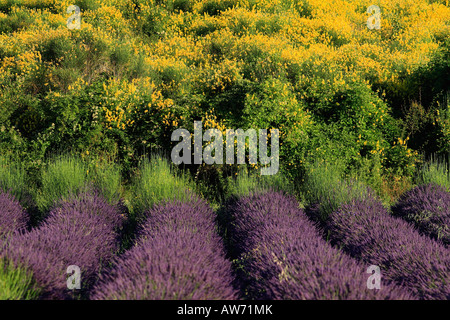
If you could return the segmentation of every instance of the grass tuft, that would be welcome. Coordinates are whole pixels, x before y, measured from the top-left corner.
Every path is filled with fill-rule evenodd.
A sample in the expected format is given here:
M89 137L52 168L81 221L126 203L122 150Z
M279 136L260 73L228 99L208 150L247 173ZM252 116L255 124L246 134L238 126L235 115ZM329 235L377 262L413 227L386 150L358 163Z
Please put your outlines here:
M229 197L232 196L240 197L249 195L253 193L265 191L269 189L275 191L281 191L285 192L289 194L294 194L294 189L292 185L285 176L281 172L275 175L271 175L263 176L256 173L249 172L247 168L239 171L235 178L230 177L229 180L230 189L229 193Z
M27 271L23 268L16 268L9 262L4 259L0 259L0 300L30 300L37 299L40 293L40 289L35 286L33 278L31 273Z
M62 201L86 191L92 188L96 190L112 204L116 203L120 197L122 188L121 185L121 175L120 166L112 162L97 162L94 166L76 156L66 155L56 157L47 163L41 173L41 187L36 193L36 201L38 208L41 213L45 213L49 211L51 207Z
M178 199L181 200L187 200L188 196L187 192L194 189L191 181L187 175L174 169L168 161L161 156L153 156L149 159L141 161L131 185L131 199L129 200L130 210L133 216L138 220L143 217L144 212L150 209L155 204L161 201Z
M28 189L26 179L27 175L25 170L21 163L17 162L5 157L0 156L0 190L11 193L22 205L28 198Z
M323 221L327 220L329 215L336 210L342 205L350 202L354 199L366 198L368 190L364 183L356 180L347 180L343 179L343 170L336 164L322 164L314 163L309 165L305 175L304 181L300 188L302 196L308 206L318 206L318 218Z
M432 158L421 167L416 178L417 180L417 184L421 185L433 183L437 184L445 188L450 192L450 168L449 163L445 161L445 159L433 156Z

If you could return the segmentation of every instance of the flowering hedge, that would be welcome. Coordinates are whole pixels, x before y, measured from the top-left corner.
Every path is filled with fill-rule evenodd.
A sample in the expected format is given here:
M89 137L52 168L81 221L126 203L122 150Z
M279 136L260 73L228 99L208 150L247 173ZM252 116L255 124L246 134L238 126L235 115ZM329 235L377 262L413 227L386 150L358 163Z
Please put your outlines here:
M404 289L386 283L382 290L368 290L367 285L368 276L365 272L369 264L365 267L331 246L323 240L316 228L308 219L294 198L275 192L264 193L241 198L228 208L227 229L230 235L230 245L239 262L239 277L243 291L247 293L247 297L251 299L414 299Z
M238 296L232 286L233 277L230 262L226 260L222 241L215 231L214 213L207 203L199 199L193 199L190 203L176 201L157 206L148 212L149 218L140 232L140 237L135 247L116 260L114 266L102 276L102 280L96 288L93 299L137 299L141 300L192 299L234 299Z
M391 216L379 201L369 196L362 200L355 200L348 204L343 205L331 215L327 225L332 242L340 246L349 254L365 263L379 266L385 279L394 281L409 289L419 297L423 299L450 299L450 251L441 244L421 234L409 223L401 219Z
M74 200L66 202L52 211L46 221L38 228L34 229L28 233L15 236L3 249L0 256L5 257L16 265L22 265L31 270L38 286L42 289L41 298L50 299L64 299L73 297L67 287L67 269L71 264L80 267L81 273L81 286L82 292L86 292L95 281L96 277L102 266L112 258L119 248L119 237L118 230L124 220L118 208L110 205L103 199L96 195L85 194Z
M29 218L25 211L17 200L13 196L8 193L0 192L0 239L1 239L18 231L22 231L26 230L29 222Z
M432 117L437 110L430 102L440 100L438 93L446 90L440 69L445 68L449 34L450 8L442 2L419 0L413 7L410 0L377 0L383 15L382 29L375 31L365 27L370 14L365 11L371 3L345 0L272 1L179 1L89 0L80 5L83 17L79 32L67 28L69 0L49 1L1 1L0 24L0 122L5 126L0 132L0 149L8 154L17 152L34 163L53 151L68 148L97 155L116 152L127 171L143 151L155 148L171 149L170 134L179 127L191 128L194 119L207 118L210 110L218 121L232 127L280 128L281 158L292 169L304 169L301 164L312 157L332 161L340 159L350 166L364 167L367 163L407 174L413 172L418 155L408 147L402 134L400 119L416 120L398 107L403 100L421 101L431 118L440 120L430 127L405 121L406 135L413 133L411 142L445 151L449 141L447 112ZM43 150L30 155L29 150L39 135ZM430 128L440 139L423 139L423 133Z
M443 187L436 184L426 184L415 188L403 194L396 205L391 209L395 214L410 222L414 223L422 232L436 239L441 239L446 245L450 244L450 193Z

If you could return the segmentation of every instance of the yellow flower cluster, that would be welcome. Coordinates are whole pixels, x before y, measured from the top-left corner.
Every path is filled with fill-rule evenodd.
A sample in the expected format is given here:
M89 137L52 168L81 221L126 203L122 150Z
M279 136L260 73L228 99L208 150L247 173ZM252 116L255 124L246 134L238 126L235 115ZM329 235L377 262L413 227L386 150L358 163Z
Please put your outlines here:
M348 79L360 80L389 89L401 86L401 78L412 74L427 64L438 54L443 40L450 36L450 8L445 1L406 0L331 0L288 1L284 0L236 0L225 12L212 16L204 12L207 4L213 2L219 7L232 1L226 0L210 0L192 1L192 10L186 12L167 9L171 3L153 0L140 1L139 9L135 5L136 1L128 0L93 1L92 10L83 10L81 30L67 30L67 6L75 3L70 0L21 0L12 5L10 0L0 0L0 6L10 5L12 9L8 14L0 13L0 21L4 22L12 16L20 14L30 18L31 24L8 33L0 33L0 85L14 79L19 83L42 67L42 57L38 48L52 40L65 39L78 43L89 57L91 44L103 43L106 47L104 56L94 56L99 61L98 71L112 71L108 55L119 44L130 49L131 55L126 62L130 66L140 57L142 74L115 78L104 82L100 110L104 112L105 128L123 130L135 125L134 121L156 113L164 127L178 127L182 121L168 92L176 92L178 96L200 89L198 93L219 95L243 79L260 82L261 73L268 75L286 74L294 78L299 88L349 89ZM286 98L279 107L286 121L279 128L282 140L295 145L312 122L310 113L302 109L298 100L307 99L303 92L296 98L289 95L290 88L284 87L279 94ZM370 15L365 9L376 3L381 9L381 30L369 30L365 24ZM68 90L74 92L90 84L92 79L86 69L91 66L85 61L86 66L77 66L81 71L77 80L69 85ZM205 128L218 128L225 133L225 121L217 118L215 110L202 114ZM386 118L386 111L374 105L364 107L373 117L372 127L377 127ZM371 141L372 153L383 156L385 151L378 141ZM447 118L439 117L444 135L449 136L450 125ZM43 82L48 85L57 79L53 73L47 73ZM152 29L149 35L141 35L145 28ZM253 99L250 93L246 100ZM358 143L365 144L361 137ZM406 147L403 140L398 143Z
M223 120L219 120L218 118L215 114L215 112L214 108L211 108L202 118L203 130L210 129L217 129L222 132L225 136L227 129L236 129L234 128L227 128L225 121Z
M132 126L134 122L131 118L131 113L135 112L136 106L136 99L135 97L137 89L135 83L129 83L125 81L121 81L116 79L113 79L108 82L103 84L104 93L104 101L101 102L103 111L105 112L106 126L109 129L115 128L124 130L127 127Z
M229 44L227 55L228 63L239 64L241 58L251 50L256 49L268 55L267 64L276 67L284 68L291 64L300 64L315 57L313 62L318 69L327 66L327 70L340 69L340 66L348 66L348 72L356 77L368 77L374 81L391 83L396 81L401 73L409 74L428 62L439 47L439 43L433 39L442 39L449 35L450 8L438 3L428 4L424 1L400 0L381 0L376 3L381 8L382 26L380 31L374 32L365 26L369 14L364 10L373 3L368 0L334 0L330 1L310 0L299 9L300 3L273 0L249 1L236 1L235 6L218 16L199 14L207 1L195 1L192 12L170 13L162 9L156 21L168 19L164 37L152 45L144 44L140 41L128 40L135 52L146 56L145 65L160 71L169 66L177 70L185 70L193 63L201 62L202 67L199 71L197 79L205 72L204 68L211 69L212 87L222 88L220 73L223 64L215 64L207 50L213 41L220 47ZM133 38L132 28L138 26L140 20L154 13L155 1L142 1L139 13L135 11L135 18L125 18L122 12L136 10L131 0L111 0L98 3L98 9L82 11L82 28L90 30L109 45L113 45L113 37L118 34ZM51 0L23 0L20 7L15 5L13 12L35 7L57 10L60 14L52 14L48 9L32 15L39 17L45 14L45 18L35 23L35 27L20 32L6 42L0 41L3 48L15 45L18 50L27 50L27 42L52 36L46 31L49 25L59 24L69 38L70 33L64 25L68 15L65 11L72 2ZM196 37L195 33L203 30L212 30L201 37ZM283 62L274 61L273 57L280 57ZM3 13L0 19L6 19Z

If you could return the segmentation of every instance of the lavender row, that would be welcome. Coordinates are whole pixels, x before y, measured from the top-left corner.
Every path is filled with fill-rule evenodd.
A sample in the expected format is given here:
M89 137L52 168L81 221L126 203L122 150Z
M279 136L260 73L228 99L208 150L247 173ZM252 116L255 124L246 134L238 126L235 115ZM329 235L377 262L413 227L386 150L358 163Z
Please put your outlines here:
M331 240L352 256L368 264L378 265L381 269L384 278L395 282L407 288L421 299L450 299L450 251L441 244L419 233L410 223L389 214L379 201L369 195L364 199L354 201L343 205L330 216L327 226L331 236Z
M148 219L139 234L139 239L134 247L122 256L117 258L114 267L105 273L95 291L93 299L159 300L180 299L234 299L238 296L232 286L233 278L231 264L225 257L223 244L215 229L214 212L203 200L192 198L189 203L183 202L172 202L160 205L155 207L147 213Z
M427 185L418 186L402 195L396 205L392 209L393 213L412 223L423 233L428 235L433 238L442 241L445 245L450 245L450 193L443 187L436 184L425 184Z
M0 192L0 240L12 235L12 234L25 231L27 229L29 222L29 218L25 211L17 200L13 196L8 193Z
M119 246L119 231L124 219L118 208L110 205L102 198L96 195L83 194L74 200L65 202L58 207L51 211L46 221L38 228L34 229L27 233L14 236L1 250L0 256L5 257L15 265L24 266L33 272L34 278L37 284L42 290L42 299L67 299L72 297L71 293L67 286L67 268L72 265L80 267L81 273L81 289L83 293L92 286L101 268L117 253Z
M330 245L322 238L317 229L308 219L294 198L277 192L253 195L242 198L229 206L226 227L230 237L231 250L238 259L240 266L239 278L243 292L247 292L247 298L254 299L367 299L413 299L412 295L399 287L386 283L381 291L368 289L367 282L369 276L366 272L368 265L363 266Z

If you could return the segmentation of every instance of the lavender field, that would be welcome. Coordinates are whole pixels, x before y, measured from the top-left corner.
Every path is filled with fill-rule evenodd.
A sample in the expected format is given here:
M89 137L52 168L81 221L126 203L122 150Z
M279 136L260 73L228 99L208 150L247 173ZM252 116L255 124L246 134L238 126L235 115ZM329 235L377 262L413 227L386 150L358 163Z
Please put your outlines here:
M448 245L450 194L445 188L436 184L421 185L406 192L388 209L370 188L342 202L327 216L316 213L325 207L313 202L303 205L304 200L268 182L251 183L242 175L236 179L234 192L222 204L216 205L198 195L176 172L162 171L164 161L150 163L155 167L161 166L159 174L179 181L179 191L155 198L155 189L170 187L164 181L156 182L143 211L139 215L130 203L145 203L137 196L109 202L99 189L92 186L57 200L38 222L31 218L35 212L25 209L10 191L0 192L0 299L185 300L446 300L450 298L450 252ZM376 282L368 267L379 267L378 288L370 284ZM347 195L358 186L346 183ZM331 193L329 199L323 198L324 203L335 197Z

